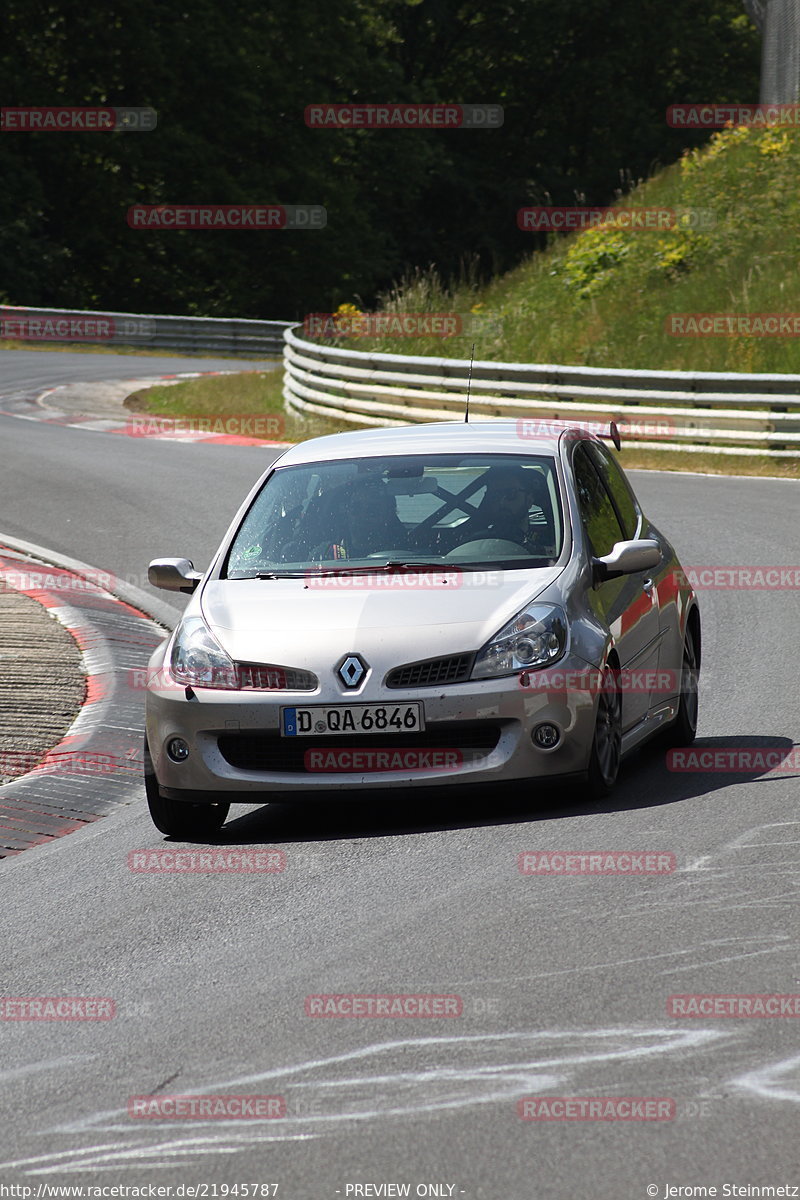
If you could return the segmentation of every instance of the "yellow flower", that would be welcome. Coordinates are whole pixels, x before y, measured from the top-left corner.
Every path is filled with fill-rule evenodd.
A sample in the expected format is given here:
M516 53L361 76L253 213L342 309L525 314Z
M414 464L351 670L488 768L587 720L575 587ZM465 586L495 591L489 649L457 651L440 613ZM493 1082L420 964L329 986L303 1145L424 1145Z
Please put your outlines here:
M785 155L790 147L789 130L768 129L763 134L758 145L759 154L765 157L777 157Z

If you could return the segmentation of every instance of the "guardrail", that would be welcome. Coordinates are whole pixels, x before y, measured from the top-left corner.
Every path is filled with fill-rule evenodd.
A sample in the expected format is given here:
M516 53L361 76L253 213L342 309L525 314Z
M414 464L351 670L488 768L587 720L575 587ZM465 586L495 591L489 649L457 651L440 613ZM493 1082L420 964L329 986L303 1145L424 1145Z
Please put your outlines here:
M634 441L643 448L751 456L794 457L800 453L800 375L651 371L478 361L472 367L470 414L472 420L521 419L617 423L626 442ZM188 317L4 306L0 308L0 339L18 337L25 341L103 343L155 349L271 356L283 350L285 369L284 395L288 406L366 425L396 425L435 420L463 419L469 360L358 351L300 339L292 322L226 318Z
M794 457L800 453L800 375L650 371L477 361L473 364L470 394L470 420L516 419L597 422L617 421L624 441L634 441L643 448L751 456ZM303 340L294 332L295 326L284 331L285 400L289 408L317 413L367 425L396 425L437 420L463 420L470 360L357 351Z
M283 348L283 333L291 326L291 322L227 318L185 317L169 315L84 311L0 305L0 349L3 339L19 339L35 346L37 342L126 345L148 349L213 352L237 355L279 355Z

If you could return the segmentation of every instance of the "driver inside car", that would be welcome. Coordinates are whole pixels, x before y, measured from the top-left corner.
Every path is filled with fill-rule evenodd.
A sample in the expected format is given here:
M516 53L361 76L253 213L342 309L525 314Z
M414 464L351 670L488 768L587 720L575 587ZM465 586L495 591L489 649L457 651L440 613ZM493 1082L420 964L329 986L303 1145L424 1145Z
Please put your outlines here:
M337 530L330 541L317 544L310 555L315 561L363 558L381 553L399 553L407 546L407 532L398 516L395 498L380 479L349 484L347 498L337 501L342 514Z
M546 513L551 505L546 482L542 476L524 468L513 466L492 467L485 475L485 493L474 515L458 526L459 544L482 539L495 539L513 542L535 554L541 554L541 538L543 530L530 524L529 510L534 503Z

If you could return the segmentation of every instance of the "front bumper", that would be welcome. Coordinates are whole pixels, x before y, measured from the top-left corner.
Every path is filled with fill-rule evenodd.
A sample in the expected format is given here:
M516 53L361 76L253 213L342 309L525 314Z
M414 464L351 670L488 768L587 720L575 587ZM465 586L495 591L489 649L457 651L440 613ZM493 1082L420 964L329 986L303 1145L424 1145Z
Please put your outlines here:
M352 696L322 685L314 692L246 692L196 688L187 699L187 690L164 677L162 647L150 661L151 684L146 697L146 730L153 766L161 792L169 798L197 800L207 793L223 794L228 801L255 802L267 792L285 799L369 789L485 783L576 775L587 769L594 730L597 697L587 690L545 692L521 685L519 676L434 687L387 689L376 680ZM413 701L422 703L426 729L419 734L381 735L346 735L284 739L280 733L280 708L291 705L377 704L398 705ZM541 749L533 743L531 733L542 723L554 724L562 735L554 749ZM169 757L165 746L178 736L189 746L188 758L178 764ZM586 671L587 663L569 657L558 664L558 671ZM330 769L331 751L337 751L336 769Z

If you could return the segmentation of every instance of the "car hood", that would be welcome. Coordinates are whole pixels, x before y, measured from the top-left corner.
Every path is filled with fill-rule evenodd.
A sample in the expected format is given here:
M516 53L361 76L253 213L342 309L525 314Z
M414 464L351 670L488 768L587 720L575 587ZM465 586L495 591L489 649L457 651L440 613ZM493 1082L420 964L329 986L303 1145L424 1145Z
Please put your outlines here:
M419 575L390 575L375 584L374 577L344 576L333 579L211 580L204 586L199 604L205 621L227 653L236 661L275 663L314 670L320 663L355 650L399 663L478 649L521 609L556 579L563 566L523 571L493 571Z

